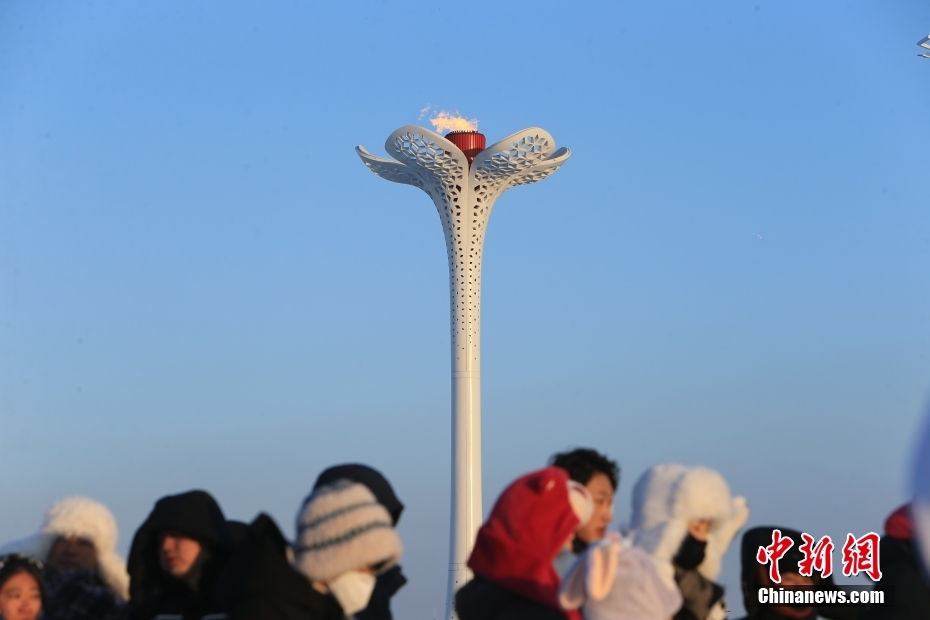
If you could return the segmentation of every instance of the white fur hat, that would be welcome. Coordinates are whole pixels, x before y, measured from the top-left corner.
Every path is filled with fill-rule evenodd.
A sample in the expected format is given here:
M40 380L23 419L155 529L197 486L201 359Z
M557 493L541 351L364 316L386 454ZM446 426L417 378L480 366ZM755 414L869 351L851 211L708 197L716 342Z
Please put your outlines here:
M736 533L747 521L749 512L745 497L731 497L728 485L719 473L706 467L689 467L674 463L656 465L644 473L636 483L633 493L633 512L631 525L634 546L644 549L654 558L660 573L667 583L674 581L674 569L671 563L688 531L688 524L691 520L706 519L712 522L705 551L705 558L697 570L708 579L714 580L720 572L722 558Z
M392 517L365 485L347 480L338 480L330 484L317 488L304 502L297 519L297 539L294 549L294 567L312 581L327 582L346 572L380 564L381 572L396 564L402 554L401 542L393 527Z
M68 538L72 536L85 539L93 543L97 552L98 570L101 578L114 593L123 600L128 600L128 589L129 579L125 562L116 552L118 530L115 518L105 505L85 497L69 497L56 502L47 510L43 524L37 533L27 538L9 543L0 549L2 553L22 553L46 562L51 548L56 539L60 537Z

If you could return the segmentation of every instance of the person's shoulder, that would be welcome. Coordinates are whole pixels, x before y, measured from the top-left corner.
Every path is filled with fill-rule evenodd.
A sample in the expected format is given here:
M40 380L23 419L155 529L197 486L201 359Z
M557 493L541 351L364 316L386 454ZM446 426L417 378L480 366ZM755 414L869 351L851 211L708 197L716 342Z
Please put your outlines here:
M506 607L496 616L496 620L565 620L565 614L558 610L524 599L514 602Z
M236 605L228 614L228 620L288 620L292 617L296 618L298 616L289 616L286 611L273 597L260 597L254 596L243 600L240 604Z
M476 577L462 588L456 595L456 607L459 617L463 620L565 620L565 613L528 599L487 579Z

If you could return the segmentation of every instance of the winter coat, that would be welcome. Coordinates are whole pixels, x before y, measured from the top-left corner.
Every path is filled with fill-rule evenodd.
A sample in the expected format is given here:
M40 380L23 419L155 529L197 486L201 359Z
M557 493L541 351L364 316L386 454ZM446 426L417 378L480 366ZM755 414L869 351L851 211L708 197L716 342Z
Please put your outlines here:
M682 604L682 597L676 587L666 585L659 575L652 558L641 549L634 547L623 548L619 536L610 535L602 541L589 546L564 578L560 591L560 600L564 608L582 608L585 620L665 620L678 611Z
M212 593L215 581L225 565L234 547L225 517L215 499L204 491L190 491L177 495L164 497L156 502L152 512L136 532L132 542L128 564L130 579L130 603L129 620L149 620L159 614L183 616L184 620L198 620L208 614L222 613L224 609L214 599ZM209 551L211 557L201 567L201 575L194 587L167 574L159 565L159 534L168 530L174 530L199 542L203 548Z
M550 606L532 600L481 577L475 577L456 594L455 601L456 611L460 620L566 620L565 613Z
M230 620L343 620L344 614L336 599L330 595L317 592L306 577L292 567L288 557L288 544L275 522L267 514L260 514L246 529L242 541L217 582L214 591L215 598L222 607L229 610Z
M530 607L543 607L556 612L560 618L581 619L578 611L562 611L558 599L560 579L553 565L553 561L580 523L570 503L567 472L557 467L549 467L520 477L503 491L487 520L480 528L468 565L478 578L461 589L456 597L456 608L462 620L480 619L487 620L515 617L511 615Z
M726 607L723 601L724 590L721 586L705 577L697 570L683 568L675 564L675 581L681 593L683 604L679 610L674 616L674 620L701 620L714 617L713 613L722 618L721 613L725 611Z
M407 583L407 579L404 575L400 566L396 565L383 573L378 575L374 591L367 607L354 615L355 620L393 620L390 606L391 598Z
M689 467L672 462L655 466L643 474L634 487L631 526L634 546L642 549L651 555L662 578L667 585L676 585L682 592L684 603L676 618L680 620L703 620L724 614L725 605L722 599L722 589L712 582L720 573L722 559L734 535L746 523L749 513L744 497L731 497L727 483L716 471L703 467ZM674 560L687 536L689 521L705 518L712 523L704 552L704 559L695 570L687 570L675 564Z
M890 596L894 596L894 607L871 607L865 614L866 620L924 620L930 616L930 585L922 575L914 543L913 524L909 505L905 505L893 512L885 522L885 535L881 539L880 544L882 579L875 584L875 589L886 591L886 601Z
M393 525L397 525L404 506L398 498L389 482L378 470L362 464L345 464L328 468L321 473L314 485L314 490L342 479L362 484L370 490L377 500L390 514ZM391 598L408 582L400 566L395 566L378 576L375 587L368 605L364 610L355 614L355 620L392 620L390 605Z
M127 604L112 593L99 576L98 571L76 570L57 571L45 569L45 594L43 608L43 620L122 620Z

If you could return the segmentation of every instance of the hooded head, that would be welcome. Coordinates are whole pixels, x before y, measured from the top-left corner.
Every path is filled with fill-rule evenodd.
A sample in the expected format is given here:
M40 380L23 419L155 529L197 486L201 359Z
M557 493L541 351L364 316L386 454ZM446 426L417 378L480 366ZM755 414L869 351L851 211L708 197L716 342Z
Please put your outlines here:
M128 565L131 578L130 589L133 605L146 604L173 587L174 581L161 566L160 559L161 534L169 531L196 540L211 558L202 565L197 586L200 590L210 586L232 551L233 543L227 522L217 502L208 492L195 490L159 499L146 520L135 533L130 552Z
M727 483L719 473L706 467L691 467L667 462L647 470L636 483L633 493L633 510L631 526L635 545L647 551L656 561L661 575L669 585L675 581L672 560L678 553L688 535L688 523L697 520L707 520L710 525L703 559L696 569L706 578L713 581L720 572L722 559L734 535L748 519L748 507L743 497L731 497Z
M7 553L21 553L46 562L53 544L60 538L79 538L91 542L96 550L98 575L105 585L117 596L123 600L128 600L129 578L124 560L116 552L118 530L115 518L105 505L85 497L69 497L52 504L46 512L44 520L39 532L28 538L5 545L0 552Z
M321 473L313 486L313 490L330 484L338 480L347 480L361 484L368 488L382 506L387 510L391 517L394 527L398 522L404 506L396 496L392 487L388 481L378 470L363 464L343 464L328 468Z
M475 574L529 599L556 609L561 609L558 600L559 577L553 566L553 561L582 522L573 505L571 493L581 493L581 485L571 491L567 471L557 467L548 467L523 476L509 485L497 500L487 520L480 528L468 565ZM582 501L575 500L580 512L589 510Z
M792 573L799 577L799 562L805 558L799 548L803 541L801 532L788 528L772 526L759 526L745 532L742 539L740 552L741 566L741 583L745 606L750 618L754 616L754 610L759 609L757 596L759 587L773 587L768 580L768 567L759 563L757 559L758 548L772 544L773 530L779 529L782 536L791 538L794 543L786 552L778 562L778 569L782 576ZM833 585L832 576L823 579L821 571L813 568L811 580L814 585ZM808 613L813 613L813 608Z

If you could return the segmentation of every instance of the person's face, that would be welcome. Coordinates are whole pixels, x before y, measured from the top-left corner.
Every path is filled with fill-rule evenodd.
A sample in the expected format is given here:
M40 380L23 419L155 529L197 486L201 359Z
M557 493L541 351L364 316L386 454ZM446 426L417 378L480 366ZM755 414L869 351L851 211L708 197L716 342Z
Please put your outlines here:
M201 544L196 540L173 530L168 530L160 535L159 556L159 562L162 569L167 573L176 578L182 578L187 575L203 551Z
M7 580L0 589L0 615L6 620L35 620L40 613L42 604L39 586L35 578L29 572L18 572Z
M774 605L771 609L776 614L783 617L791 619L802 619L809 615L814 607L796 607L789 605ZM781 575L781 586L805 586L816 585L812 578L803 576L798 573L790 572L783 572ZM764 587L772 587L773 585L768 576L768 567L759 565L758 569L760 578L760 584Z
M601 539L605 536L608 526L612 520L614 491L608 476L601 472L596 472L585 486L591 495L594 507L591 519L581 528L576 533L579 538L586 543L591 543Z
M97 551L92 542L86 539L73 536L68 538L62 537L57 538L50 549L46 563L50 569L59 571L76 569L85 570L91 570L97 567Z
M688 527L688 531L692 537L701 542L706 542L711 528L711 521L706 519L697 519L689 522Z

